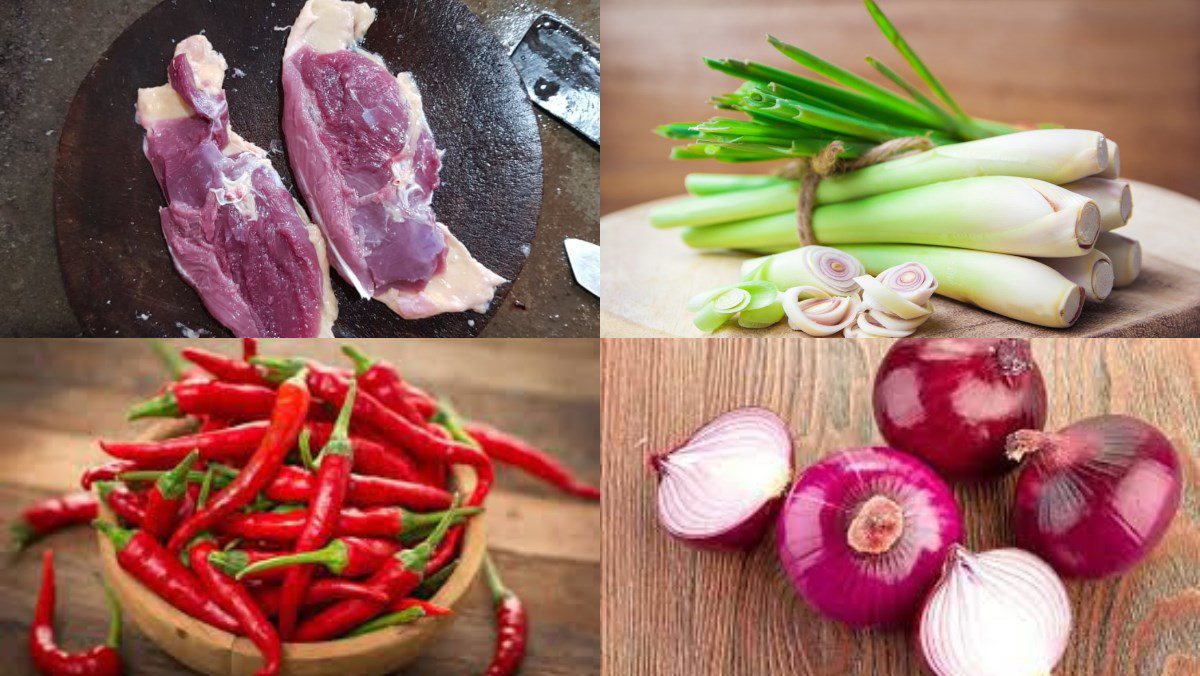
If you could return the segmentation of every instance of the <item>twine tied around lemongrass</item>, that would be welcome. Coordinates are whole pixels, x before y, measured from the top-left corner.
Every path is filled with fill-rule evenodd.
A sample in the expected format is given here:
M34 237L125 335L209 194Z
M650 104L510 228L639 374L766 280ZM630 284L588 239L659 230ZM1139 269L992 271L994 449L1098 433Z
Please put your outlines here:
M797 208L797 231L801 247L817 244L812 228L812 219L816 198L816 191L820 181L829 176L840 174L927 151L933 147L932 141L926 137L911 136L892 139L874 146L853 161L843 161L838 158L844 150L844 145L839 141L832 141L816 155L810 158L800 158L787 164L776 174L782 178L800 181Z

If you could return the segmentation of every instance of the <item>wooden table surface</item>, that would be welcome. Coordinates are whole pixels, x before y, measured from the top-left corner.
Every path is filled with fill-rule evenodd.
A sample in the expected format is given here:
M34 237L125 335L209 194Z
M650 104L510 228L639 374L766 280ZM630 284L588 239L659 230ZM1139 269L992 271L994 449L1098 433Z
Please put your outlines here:
M1125 175L1200 198L1200 36L1200 2L1185 0L880 0L879 4L960 104L974 115L1016 122L1057 122L1069 126L1100 130L1120 144ZM730 164L704 161L672 162L666 158L673 143L650 134L655 126L668 122L703 120L718 113L707 103L712 96L735 89L739 81L704 67L700 57L752 59L783 67L791 63L767 44L764 36L769 32L854 72L883 82L863 58L873 54L900 72L906 65L878 31L859 0L604 0L605 74L602 81L604 150L601 161L601 214L681 192L683 176L690 171L729 171ZM771 164L751 163L742 171L765 172Z
M95 438L133 438L138 428L123 422L126 407L155 393L163 373L145 341L51 341L6 341L0 354L0 418L6 430L0 442L0 521L6 526L24 505L49 495L75 489L81 470L104 459L94 442ZM355 341L364 351L396 362L411 381L453 401L462 413L520 434L554 452L589 482L599 484L599 392L598 349L596 340L453 340ZM491 551L507 582L527 601L532 631L522 675L600 674L600 510L595 504L563 497L552 488L503 467L488 502ZM46 546L54 547L59 589L58 624L61 642L71 648L102 642L107 618L98 577L96 539L82 527L50 537L15 560L0 560L0 654L6 658L2 674L33 674L25 643L40 575L40 550ZM491 599L481 578L456 609L459 620L407 673L457 675L482 672L491 654L493 639ZM179 674L184 668L130 626L123 651L129 674ZM264 341L264 354L299 354L332 361L339 358L336 342ZM207 348L236 354L235 341L197 341Z
M646 454L671 448L717 414L742 405L762 405L775 410L790 422L800 467L839 448L880 442L871 411L871 381L888 341L734 339L722 341L670 340L606 340L602 349L605 545L603 626L607 674L754 674L902 675L920 673L905 633L856 632L821 618L794 593L778 563L773 534L749 553L701 552L668 537L656 524L655 479L645 466ZM1183 458L1187 494L1167 537L1142 565L1115 580L1068 584L1076 623L1069 648L1056 674L1071 676L1179 676L1200 674L1200 409L1194 398L1200 387L1200 343L1181 340L1034 340L1034 353L1046 377L1052 407L1047 428L1057 428L1079 418L1109 412L1131 413L1157 425L1171 438ZM1012 545L1014 535L1007 519L1015 478L955 490L964 510L967 545L978 550Z

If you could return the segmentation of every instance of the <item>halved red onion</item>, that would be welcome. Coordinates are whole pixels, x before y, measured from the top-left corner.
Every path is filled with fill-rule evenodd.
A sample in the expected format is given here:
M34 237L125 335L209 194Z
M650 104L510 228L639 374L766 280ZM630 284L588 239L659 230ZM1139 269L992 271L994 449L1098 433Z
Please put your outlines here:
M1017 543L1044 558L1062 574L1073 577L1094 578L1120 573L1142 560L1162 539L1180 505L1182 486L1181 467L1174 447L1158 429L1138 419L1122 415L1104 415L1083 420L1055 432L1024 430L1013 433L1007 442L1010 457L1023 463L1017 483L1014 514Z
M962 539L962 519L950 487L921 461L888 447L852 448L828 456L807 468L793 487L780 514L777 537L779 558L797 592L820 613L854 627L894 627L903 625L915 615L924 596L938 576L950 546Z
M945 476L952 478L978 478L1006 471L1015 465L1005 456L1005 443L1008 433L1025 428L1041 429L1046 420L1046 393L1042 376L1033 358L1029 341L1020 339L904 339L892 345L875 376L873 404L877 424L888 444L924 459Z
M939 676L978 676L1049 675L1061 659L1067 645L1072 623L1071 605L1065 587L1052 568L1036 556L1023 550L1010 548L973 553L956 544L950 549L941 578L930 592L923 606L917 628L916 641L919 651L930 670Z
M659 474L657 505L660 524L672 535L695 546L724 549L745 549L757 543L770 525L775 509L792 478L793 464L791 437L785 423L774 413L763 408L749 407L727 412L701 428L682 446L651 458L651 465Z

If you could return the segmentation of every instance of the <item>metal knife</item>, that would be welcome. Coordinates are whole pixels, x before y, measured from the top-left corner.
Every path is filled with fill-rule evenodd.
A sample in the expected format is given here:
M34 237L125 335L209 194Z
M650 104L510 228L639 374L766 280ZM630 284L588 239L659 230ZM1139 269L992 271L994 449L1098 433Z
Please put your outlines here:
M535 19L523 38L512 51L511 58L523 81L529 98L546 112L597 145L600 141L600 48L561 20L548 14L543 14Z
M566 238L564 244L569 262L576 280L581 286L599 298L600 294L600 247L596 244L573 238Z

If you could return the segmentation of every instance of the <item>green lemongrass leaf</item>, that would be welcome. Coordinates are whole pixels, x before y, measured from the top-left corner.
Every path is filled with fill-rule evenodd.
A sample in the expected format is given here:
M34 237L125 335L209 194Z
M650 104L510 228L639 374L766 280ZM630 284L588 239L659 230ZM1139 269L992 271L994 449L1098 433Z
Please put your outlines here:
M706 333L711 333L725 324L731 317L731 315L714 311L712 304L703 306L693 317L693 324L700 330Z
M685 189L694 196L702 196L775 186L787 183L794 182L777 176L764 175L692 173L685 176Z
M770 91L760 91L744 98L742 104L783 120L794 121L845 135L852 138L880 142L903 136L921 136L927 134L925 130L896 127L863 119L846 116L812 107L803 103L784 98Z
M919 106L880 86L853 73L824 60L804 50L769 35L768 40L772 46L789 58L803 66L833 81L878 101L887 101L896 107L913 111L918 115L928 115Z
M969 131L966 122L953 116L927 97L918 89L881 61L870 56L866 57L867 62L883 75L905 91L917 102L943 121L943 129L948 132L955 133L966 139L978 138L979 136Z
M864 0L867 9L881 31L888 40L905 59L914 71L942 101L946 103L959 118L969 122L970 118L954 100L939 81L925 65L891 22L887 18L873 0Z
M891 99L880 99L869 97L851 89L846 89L760 63L751 61L719 60L705 60L710 67L724 73L763 84L778 83L844 109L876 119L894 123L928 125L936 124L938 119L901 98L902 106Z
M767 328L776 324L784 318L785 314L782 303L778 300L761 308L741 312L738 317L738 324L744 328L755 329Z
M665 138L676 139L688 139L697 138L701 132L697 129L698 125L694 123L673 123L658 126L654 129L654 133Z

